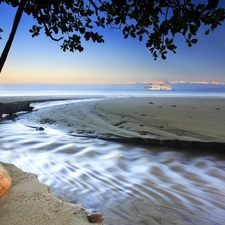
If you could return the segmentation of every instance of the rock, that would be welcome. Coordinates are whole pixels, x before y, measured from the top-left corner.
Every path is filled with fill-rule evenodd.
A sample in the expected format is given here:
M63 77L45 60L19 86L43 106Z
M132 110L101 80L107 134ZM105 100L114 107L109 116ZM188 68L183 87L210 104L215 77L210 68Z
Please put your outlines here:
M40 130L41 131L46 130L42 127L37 127L36 130Z
M64 202L60 200L50 193L49 187L39 182L36 175L31 173L24 172L11 164L1 163L7 171L10 176L12 181L12 185L9 191L5 195L0 198L0 224L3 225L55 225L59 224L62 225L90 225L87 216L87 212L82 208L80 204L73 204ZM95 222L94 224L98 225L102 225L104 222Z
M0 115L6 114L10 114L14 113L14 112L11 106L9 105L11 104L1 103L0 104Z
M4 167L0 164L0 197L1 197L5 194L7 193L11 186L11 179Z
M104 216L103 218L102 214L98 213L95 213L87 212L87 217L89 222L92 223L97 223L105 221L104 220Z
M0 103L0 115L5 114L7 114L11 115L15 113L23 111L27 111L29 112L33 110L33 107L30 106L30 102L23 101L25 102L18 102L4 103Z

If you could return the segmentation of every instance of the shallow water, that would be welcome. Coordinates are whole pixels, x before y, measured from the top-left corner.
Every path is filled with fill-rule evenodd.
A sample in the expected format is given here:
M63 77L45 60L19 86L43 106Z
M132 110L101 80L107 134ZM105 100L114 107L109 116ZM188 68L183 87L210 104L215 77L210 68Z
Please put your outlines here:
M195 154L185 151L162 147L144 146L111 142L100 140L69 136L65 133L48 128L42 131L27 127L17 122L10 121L0 124L0 161L9 162L14 164L25 171L36 173L42 182L49 185L53 194L67 201L75 203L81 203L84 207L99 211L106 217L105 224L131 225L154 224L225 224L225 155L202 153Z

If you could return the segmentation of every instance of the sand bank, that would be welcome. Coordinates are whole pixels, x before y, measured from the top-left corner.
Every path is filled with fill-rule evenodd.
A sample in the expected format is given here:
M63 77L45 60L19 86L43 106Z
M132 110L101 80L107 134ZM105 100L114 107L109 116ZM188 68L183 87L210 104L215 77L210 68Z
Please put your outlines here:
M97 102L96 112L101 116L109 123L121 129L136 133L138 137L149 138L151 137L161 139L168 139L191 140L210 142L224 142L225 138L225 99L197 98L184 98L172 97L168 98L157 97L153 98L141 98L117 99Z
M56 224L65 225L87 225L91 223L88 220L87 212L78 204L72 204L64 202L60 200L51 194L49 188L45 185L39 182L36 175L34 174L24 172L11 164L1 163L5 168L8 172L12 180L12 186L10 190L5 195L0 198L0 211L1 225L42 225L51 224L58 225ZM104 224L101 222L96 223L91 224Z
M73 103L44 108L28 114L24 122L26 125L47 127L51 126L57 129L62 129L73 135L96 137L106 139L111 139L119 141L129 141L152 144L205 149L220 149L225 150L225 99L221 98L192 98L170 97L153 97L149 98L140 97L136 98L125 98L96 101Z

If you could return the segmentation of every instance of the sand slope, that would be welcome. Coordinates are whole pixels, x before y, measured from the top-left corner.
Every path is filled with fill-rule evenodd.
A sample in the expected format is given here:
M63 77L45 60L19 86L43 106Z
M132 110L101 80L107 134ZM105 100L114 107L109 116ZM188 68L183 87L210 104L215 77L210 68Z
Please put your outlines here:
M49 188L45 185L39 182L35 174L27 173L22 171L13 165L11 164L2 163L2 164L8 172L11 177L12 181L12 186L7 194L0 198L0 224L3 225L68 225L87 225L89 224L85 210L79 205L72 204L61 201L51 194ZM91 223L94 224L98 224L99 225L104 223Z

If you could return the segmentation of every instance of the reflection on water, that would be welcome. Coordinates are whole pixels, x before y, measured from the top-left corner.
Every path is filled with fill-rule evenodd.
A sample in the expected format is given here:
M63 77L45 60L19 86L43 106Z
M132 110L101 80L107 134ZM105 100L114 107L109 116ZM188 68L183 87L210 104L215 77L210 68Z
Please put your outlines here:
M177 151L160 147L142 146L109 142L102 140L72 137L56 130L48 129L41 131L30 128L15 122L0 124L0 161L9 162L14 164L25 171L36 173L41 181L50 186L52 192L66 200L75 203L79 202L86 208L91 208L102 212L106 218L105 224L131 225L152 224L224 224L225 206L225 156L202 154L194 155L185 151Z

